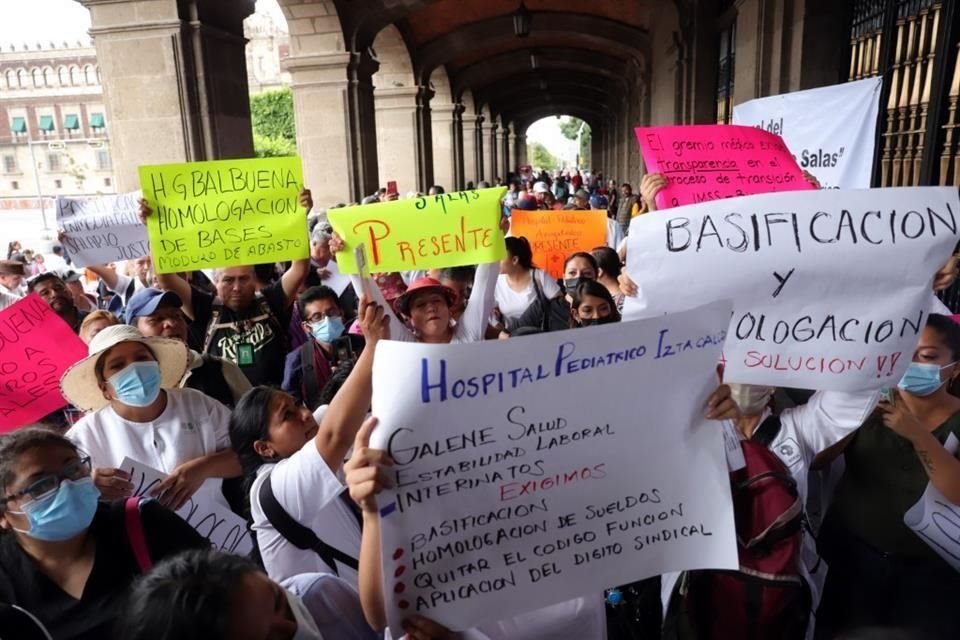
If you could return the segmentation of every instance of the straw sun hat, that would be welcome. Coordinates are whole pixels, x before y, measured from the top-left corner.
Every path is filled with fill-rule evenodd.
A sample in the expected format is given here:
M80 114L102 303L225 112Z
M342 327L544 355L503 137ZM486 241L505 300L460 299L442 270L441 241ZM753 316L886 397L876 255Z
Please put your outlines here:
M162 379L161 387L167 389L176 387L187 371L189 361L188 350L185 344L177 340L157 337L143 337L136 328L126 325L118 325L105 328L94 337L90 344L88 357L71 366L61 378L61 393L74 406L84 411L95 411L109 404L98 384L95 372L97 362L109 349L123 342L140 342L147 346L153 353L158 361Z

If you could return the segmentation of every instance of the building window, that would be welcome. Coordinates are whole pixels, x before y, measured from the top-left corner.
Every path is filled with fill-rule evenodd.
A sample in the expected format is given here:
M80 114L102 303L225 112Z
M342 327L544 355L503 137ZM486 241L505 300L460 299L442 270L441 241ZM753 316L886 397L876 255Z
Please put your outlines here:
M16 156L12 155L4 155L3 160L3 165L5 174L10 174L17 173L17 167Z
M14 117L11 121L11 129L12 133L16 136L25 135L27 132L27 126L26 119L22 117Z
M107 187L111 187L112 185L112 179L108 177L106 178L104 178L104 186Z
M40 69L34 68L31 73L32 75L32 82L34 88L38 88L43 86L43 78Z
M92 113L90 116L90 127L95 130L94 133L104 133L101 130L105 128L105 121L103 113Z
M12 181L10 182L11 188L11 190L18 190L19 188L19 182L17 181Z
M47 153L47 167L49 172L59 172L61 169L61 159L59 153Z
M729 27L721 31L720 36L717 100L717 123L722 124L730 124L732 117L734 86L735 58L736 20L734 19Z
M55 126L54 117L51 115L42 115L39 119L39 128L41 132L45 135L52 134L55 130Z
M62 187L62 180L58 179L57 178L54 182L55 188L57 189L61 189Z
M97 170L102 171L108 171L112 169L111 157L109 151L104 149L96 150L96 162Z

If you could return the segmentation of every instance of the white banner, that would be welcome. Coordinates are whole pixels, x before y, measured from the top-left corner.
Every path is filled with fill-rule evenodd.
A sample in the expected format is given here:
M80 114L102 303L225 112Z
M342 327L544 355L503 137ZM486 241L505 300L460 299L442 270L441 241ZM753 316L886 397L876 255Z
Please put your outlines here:
M248 555L253 549L253 540L245 520L230 510L221 492L222 480L208 480L203 483L198 491L175 513L183 519L203 537L209 541L212 547L225 552L241 555ZM121 469L129 473L134 487L133 495L150 497L150 491L166 477L162 472L125 456L121 463Z
M757 195L669 209L633 218L628 239L628 271L640 289L639 297L626 299L625 318L640 318L684 310L718 299L731 299L735 305L724 350L727 380L732 382L844 391L889 387L898 381L909 363L929 309L933 276L957 245L960 204L955 187L910 187L847 191L825 190Z
M853 189L870 187L875 145L875 137L882 78L876 77L848 83L751 100L733 107L732 124L752 126L780 135L796 158L801 168L816 176L825 188Z
M56 207L58 228L64 231L63 244L75 266L82 267L138 258L150 255L150 247L146 227L138 218L138 201L142 194L138 191L131 193L90 198L76 198L58 197Z
M380 495L384 580L389 622L396 638L403 617L421 613L457 631L661 573L699 568L736 568L738 563L722 425L704 420L706 398L717 386L716 364L730 312L729 304L719 303L670 317L483 343L450 345L386 342L378 344L373 376L373 414L381 418L370 445L390 452L397 489ZM677 345L671 354L664 353L663 344Z

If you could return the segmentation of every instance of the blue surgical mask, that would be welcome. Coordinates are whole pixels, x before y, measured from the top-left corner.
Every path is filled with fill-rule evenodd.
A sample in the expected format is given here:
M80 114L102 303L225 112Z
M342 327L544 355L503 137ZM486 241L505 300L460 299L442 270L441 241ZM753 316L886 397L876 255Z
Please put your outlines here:
M46 541L60 541L70 539L89 527L93 520L97 507L100 493L89 476L78 480L63 480L58 488L37 499L32 500L21 507L22 511L10 511L13 513L25 515L30 525L30 530L16 530L35 539Z
M343 334L345 326L339 317L325 317L324 319L310 324L311 331L315 339L320 342L329 343Z
M108 379L109 384L113 387L117 400L126 406L145 407L150 405L158 398L161 388L162 378L158 362L154 361L134 362Z
M946 381L941 380L940 372L956 363L940 366L935 364L911 362L899 383L898 388L912 395L921 397L928 396L934 393L944 385Z

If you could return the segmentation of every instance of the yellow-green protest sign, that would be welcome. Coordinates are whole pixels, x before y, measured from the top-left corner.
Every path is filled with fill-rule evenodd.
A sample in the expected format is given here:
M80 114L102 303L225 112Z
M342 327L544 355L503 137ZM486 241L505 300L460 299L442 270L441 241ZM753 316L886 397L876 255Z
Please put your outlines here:
M344 241L348 250L338 253L337 263L341 273L358 273L352 249L360 244L365 244L369 271L374 273L419 270L486 263L502 259L505 254L504 238L499 226L501 215L501 200L506 190L502 187L456 192L377 204L334 209L327 212L330 223Z
M154 265L158 274L218 267L241 266L306 258L309 254L309 243L304 210L298 202L303 183L301 162L298 157L283 157L139 166L139 176L143 195L153 212L147 223Z

